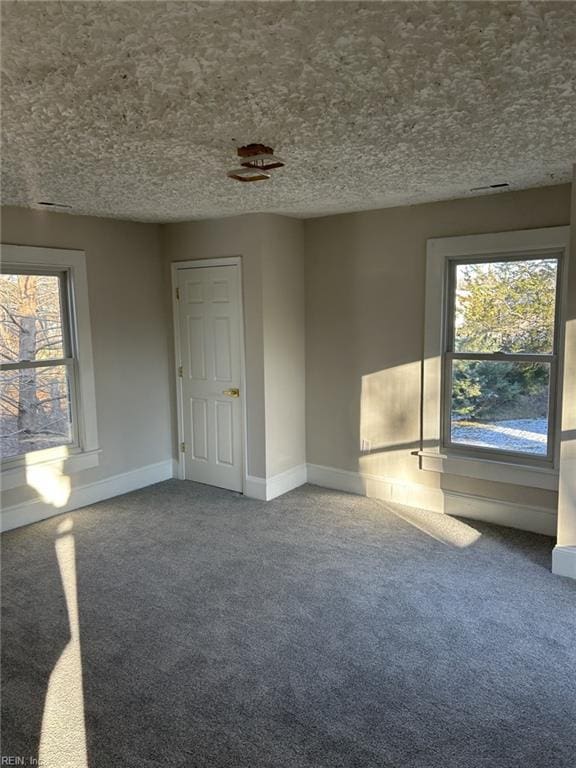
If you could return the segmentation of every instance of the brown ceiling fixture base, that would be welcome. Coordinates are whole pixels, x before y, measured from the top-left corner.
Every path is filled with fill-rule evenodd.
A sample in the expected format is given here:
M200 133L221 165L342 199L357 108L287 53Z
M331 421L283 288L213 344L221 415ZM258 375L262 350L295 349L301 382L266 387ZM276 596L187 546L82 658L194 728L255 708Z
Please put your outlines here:
M280 158L274 156L274 151L272 148L262 144L253 143L237 149L237 153L241 160L241 168L233 169L227 173L228 177L244 182L265 180L271 177L270 171L284 166L285 162Z
M265 145L255 143L238 148L237 152L239 157L244 158L241 162L242 167L253 168L263 171L271 170L285 166L284 161L280 158L274 156L274 149Z
M270 174L265 173L260 170L255 169L251 167L243 167L241 168L232 170L227 173L228 177L243 182L249 182L270 179Z

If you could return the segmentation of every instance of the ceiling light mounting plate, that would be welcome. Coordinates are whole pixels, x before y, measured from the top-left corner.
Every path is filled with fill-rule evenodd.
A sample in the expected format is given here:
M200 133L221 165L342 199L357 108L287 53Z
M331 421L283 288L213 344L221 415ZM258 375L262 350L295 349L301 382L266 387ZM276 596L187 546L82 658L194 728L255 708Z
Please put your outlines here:
M237 149L238 157L242 158L241 165L247 168L257 168L263 171L273 170L284 166L285 162L280 158L274 155L274 149L263 144L253 143Z
M250 167L239 167L241 168L232 169L227 173L228 177L243 182L250 182L270 179L270 174L258 169Z
M257 143L253 143L237 148L237 153L240 159L241 168L232 169L227 173L228 177L244 182L265 180L271 177L270 171L283 167L285 165L285 161L274 155L274 149L265 145Z

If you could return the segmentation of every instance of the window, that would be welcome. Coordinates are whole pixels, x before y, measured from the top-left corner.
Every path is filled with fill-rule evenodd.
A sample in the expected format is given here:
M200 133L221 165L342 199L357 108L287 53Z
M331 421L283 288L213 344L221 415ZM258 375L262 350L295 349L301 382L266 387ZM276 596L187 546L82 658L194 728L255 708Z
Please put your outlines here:
M423 369L422 446L419 452L421 469L549 489L558 488L559 410L557 383L561 378L563 266L568 251L569 227L543 229L428 240L427 253L425 344Z
M78 251L7 245L1 245L2 267L0 277L0 448L2 456L2 482L5 489L27 484L27 466L58 461L61 469L67 473L97 466L98 456L94 381L85 253Z
M75 358L67 288L68 272L59 273L11 271L0 274L0 362L1 392L0 396L1 444L2 457L8 459L56 446L77 444L77 434L74 403L75 397Z
M449 265L444 377L444 427L443 442L446 447L460 449L465 447L483 452L501 453L552 461L554 448L555 383L557 379L558 348L556 315L558 305L559 255L530 257L500 257L475 260L451 260Z

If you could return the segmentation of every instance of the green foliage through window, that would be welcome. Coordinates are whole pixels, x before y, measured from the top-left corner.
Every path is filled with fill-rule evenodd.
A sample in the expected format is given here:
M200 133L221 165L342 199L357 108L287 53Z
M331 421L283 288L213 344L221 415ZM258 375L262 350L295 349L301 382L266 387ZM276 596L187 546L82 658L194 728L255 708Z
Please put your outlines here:
M471 263L458 263L454 266L453 293L453 352L460 357L452 360L451 401L451 419L453 431L455 426L466 443L466 429L491 427L493 436L498 429L519 429L523 426L512 422L521 420L526 424L540 420L547 425L555 324L558 261L554 258L490 261ZM462 359L479 354L496 356L486 359ZM545 444L541 442L532 452L545 452ZM520 355L520 359L506 360L502 355ZM500 445L494 436L495 448Z
M549 354L553 351L557 261L553 259L493 262L460 265L456 267L455 325L455 338L454 351L483 353L504 352L508 353Z

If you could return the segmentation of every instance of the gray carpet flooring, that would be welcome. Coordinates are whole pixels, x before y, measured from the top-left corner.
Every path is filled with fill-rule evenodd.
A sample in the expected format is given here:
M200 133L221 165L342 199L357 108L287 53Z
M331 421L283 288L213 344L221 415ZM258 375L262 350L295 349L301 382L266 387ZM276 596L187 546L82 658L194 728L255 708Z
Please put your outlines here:
M266 504L205 486L173 480L65 515L73 520L88 765L92 768L197 768L573 768L576 764L576 583L549 573L552 539L468 521L445 521L375 501L307 486ZM51 672L70 639L67 608L54 547L61 516L3 535L3 755L37 755L46 693Z

